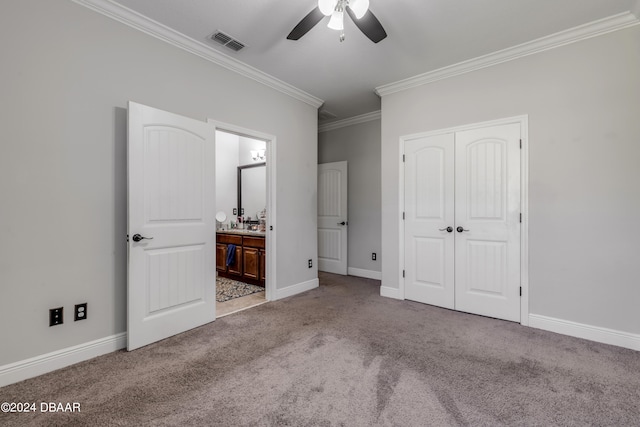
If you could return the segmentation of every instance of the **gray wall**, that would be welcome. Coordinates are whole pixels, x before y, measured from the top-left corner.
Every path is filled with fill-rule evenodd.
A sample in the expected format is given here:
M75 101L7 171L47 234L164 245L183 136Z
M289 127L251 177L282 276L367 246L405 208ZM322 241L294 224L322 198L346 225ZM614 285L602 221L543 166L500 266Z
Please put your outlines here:
M348 267L380 272L381 268L381 243L380 232L381 228L380 203L380 144L381 138L380 119L359 124L319 133L318 142L318 163L326 163L344 161L348 161L348 214L349 218L348 239ZM372 261L371 252L377 253L377 261Z
M0 333L1 337L0 366L119 333L126 330L126 106L130 100L205 121L211 119L277 136L276 230L278 289L315 280L318 270L307 268L307 259L317 259L317 109L253 80L248 79L69 1L31 0L4 0L0 17L0 94L0 123L3 135L0 144ZM65 325L48 328L48 308L65 306ZM87 321L73 322L70 315L74 303L89 302Z
M399 167L399 138L404 135L525 114L529 114L529 187L530 313L631 333L640 333L640 278L640 228L638 224L640 212L640 25L499 65L385 96L382 100L382 244L385 249L382 265L383 286L398 288L398 230L400 206L398 201Z

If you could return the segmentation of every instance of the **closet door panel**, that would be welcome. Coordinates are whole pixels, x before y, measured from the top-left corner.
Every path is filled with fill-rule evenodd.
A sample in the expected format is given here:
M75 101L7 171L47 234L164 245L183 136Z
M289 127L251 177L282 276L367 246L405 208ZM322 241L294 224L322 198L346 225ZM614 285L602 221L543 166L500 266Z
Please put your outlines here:
M456 149L455 222L456 226L455 239L455 275L456 279L455 306L459 310L509 320L520 321L519 289L520 285L520 153L519 145L520 127L516 124L476 129L456 133Z
M447 231L447 227L452 227L454 219L454 189L453 170L454 164L453 135L449 134L412 140L405 142L405 298L447 308L454 308L454 276L453 263L454 237L452 232Z

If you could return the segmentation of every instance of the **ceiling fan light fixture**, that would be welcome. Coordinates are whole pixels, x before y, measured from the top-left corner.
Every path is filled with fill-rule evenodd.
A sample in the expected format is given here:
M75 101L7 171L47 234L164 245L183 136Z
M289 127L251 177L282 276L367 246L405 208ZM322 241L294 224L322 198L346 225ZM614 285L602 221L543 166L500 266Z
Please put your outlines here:
M318 0L318 7L323 15L327 16L332 15L335 9L338 0Z
M344 28L344 12L342 11L334 11L331 16L331 18L328 25L328 28L335 30L343 30Z
M352 0L349 2L349 6L354 13L357 19L359 19L363 17L367 11L369 7L369 0Z

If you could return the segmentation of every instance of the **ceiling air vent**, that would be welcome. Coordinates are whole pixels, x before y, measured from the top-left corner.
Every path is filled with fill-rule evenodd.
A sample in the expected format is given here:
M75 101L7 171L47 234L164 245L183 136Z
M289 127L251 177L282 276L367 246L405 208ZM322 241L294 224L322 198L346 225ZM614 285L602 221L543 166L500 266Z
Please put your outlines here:
M208 38L236 52L240 50L245 47L245 44L218 30Z

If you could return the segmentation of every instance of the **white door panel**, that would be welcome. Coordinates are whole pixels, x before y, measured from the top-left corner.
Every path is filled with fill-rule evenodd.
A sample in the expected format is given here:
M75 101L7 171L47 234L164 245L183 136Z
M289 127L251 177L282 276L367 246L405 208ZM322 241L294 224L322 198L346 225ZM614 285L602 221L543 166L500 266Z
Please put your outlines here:
M405 147L405 298L448 308L454 309L454 234L445 229L454 225L454 177L453 172L454 156L453 133L408 141Z
M129 216L128 221L129 245L128 309L128 349L131 350L215 320L215 256L214 127L209 124L130 102L129 107L129 149L128 192ZM134 234L147 238L136 242Z
M318 165L318 270L345 275L347 274L347 232L348 228L347 203L347 161L339 162Z
M517 123L471 130L456 133L456 226L468 231L456 232L456 309L514 321L520 320L520 164L520 127Z

